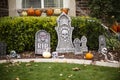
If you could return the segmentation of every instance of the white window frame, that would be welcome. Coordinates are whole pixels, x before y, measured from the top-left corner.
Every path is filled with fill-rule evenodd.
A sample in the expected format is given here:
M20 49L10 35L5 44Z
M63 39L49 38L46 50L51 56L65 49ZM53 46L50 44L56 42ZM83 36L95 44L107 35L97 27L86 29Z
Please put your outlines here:
M45 0L41 0L41 7L39 8L45 8L44 1ZM57 5L59 6L55 7L52 8L62 8L60 7L61 3L60 5L60 0L58 0L58 4ZM21 8L23 8L22 4L22 0L21 1ZM63 5L64 1L64 0L63 1L62 5ZM20 1L19 0L19 2L20 2ZM25 5L26 5L26 4L25 3ZM63 7L64 6L62 6L62 7ZM26 8L26 7L25 6L25 8Z
M22 6L22 0L16 0L16 10L19 9L24 9ZM63 0L63 8L69 8L69 4L70 0ZM41 3L41 8L44 8L44 0L42 0Z

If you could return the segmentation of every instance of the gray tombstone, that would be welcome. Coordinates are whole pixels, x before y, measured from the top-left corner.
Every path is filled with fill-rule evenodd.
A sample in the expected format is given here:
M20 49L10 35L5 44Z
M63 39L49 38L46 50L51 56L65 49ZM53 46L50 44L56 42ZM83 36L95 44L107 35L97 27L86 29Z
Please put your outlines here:
M49 53L50 51L50 34L44 30L40 30L36 32L35 37L35 54L41 54L45 51L48 50Z
M0 56L2 56L6 55L6 50L7 44L3 42L0 42Z
M57 22L58 26L56 27L55 28L56 31L58 36L58 42L56 50L58 53L65 53L74 52L74 47L72 41L72 32L74 28L75 27L71 27L71 20L69 16L64 13L63 13L58 17Z
M81 48L82 52L88 52L87 41L87 40L86 36L82 36L81 41Z
M102 52L100 51L104 48L106 48L106 43L105 36L104 35L100 35L99 38L99 47L98 52Z
M75 49L75 54L82 54L81 47L81 42L79 38L75 38L73 42Z

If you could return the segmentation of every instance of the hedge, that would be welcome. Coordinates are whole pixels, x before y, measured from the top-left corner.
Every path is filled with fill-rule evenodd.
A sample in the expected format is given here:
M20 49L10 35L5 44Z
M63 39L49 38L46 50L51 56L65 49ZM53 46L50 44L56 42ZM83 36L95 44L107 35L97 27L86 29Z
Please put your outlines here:
M14 50L18 52L29 51L34 51L35 49L35 33L39 30L45 30L50 33L51 39L51 51L54 51L56 49L58 38L57 39L57 34L55 30L55 28L57 25L57 17L53 16L51 17L6 17L0 18L0 30L1 34L0 35L0 41L3 42L7 43L7 50L8 54L11 50ZM94 18L88 17L71 17L71 26L74 27L73 33L72 36L72 40L74 40L76 38L82 39L80 38L84 35L86 36L88 40L87 44L89 49L98 49L98 44L99 46L98 39L99 35L105 34L104 33L104 29L99 23L100 21Z

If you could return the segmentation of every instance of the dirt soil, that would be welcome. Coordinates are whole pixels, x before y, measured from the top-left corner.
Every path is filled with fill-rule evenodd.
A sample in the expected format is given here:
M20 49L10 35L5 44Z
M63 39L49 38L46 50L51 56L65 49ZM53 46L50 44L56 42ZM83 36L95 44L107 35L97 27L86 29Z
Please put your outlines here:
M58 56L65 56L61 58L74 59L86 59L85 56L86 53L80 54L75 55L74 53L58 53ZM27 52L19 53L21 57L21 59L35 58L43 58L43 56L41 55L35 55L35 52L31 51L25 51ZM100 60L105 61L105 57L101 54L96 51L91 51L94 56L92 60L95 61L102 61ZM120 61L120 51L111 51L112 55L113 55L113 59L116 61ZM2 56L1 58L0 56L0 60L3 60L4 58L4 60L8 58L6 56ZM107 55L109 60L110 60L111 56L110 58L110 55ZM52 58L52 57L51 56L51 58ZM16 59L16 58L15 57L15 59Z

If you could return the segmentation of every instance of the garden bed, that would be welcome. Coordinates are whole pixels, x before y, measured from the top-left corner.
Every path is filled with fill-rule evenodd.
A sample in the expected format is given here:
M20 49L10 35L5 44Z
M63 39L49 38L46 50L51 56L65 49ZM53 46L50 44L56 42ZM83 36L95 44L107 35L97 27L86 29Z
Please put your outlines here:
M74 55L76 54L72 53L59 53L58 56L65 56L61 58L72 59L85 59L85 53L81 54ZM21 59L25 59L36 58L43 58L43 56L41 55L35 55L35 52L33 51L28 51L20 53L19 53L21 57ZM96 51L90 51L92 52L94 56L92 60L95 61L105 61L105 60L104 56ZM118 51L111 51L114 59L116 61L120 61L120 52ZM6 59L6 56L2 56L4 57L0 57L0 60ZM108 59L110 59L110 57L108 54Z

